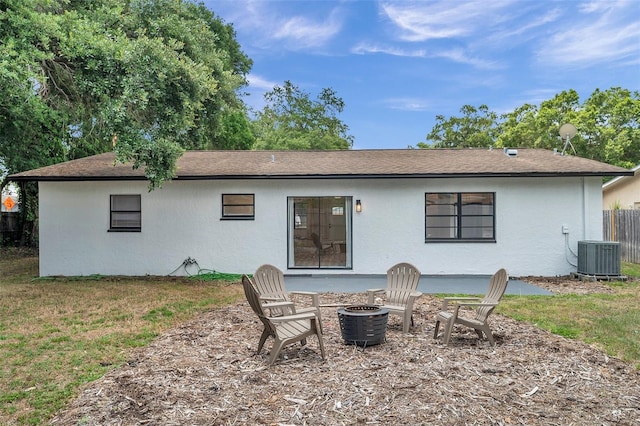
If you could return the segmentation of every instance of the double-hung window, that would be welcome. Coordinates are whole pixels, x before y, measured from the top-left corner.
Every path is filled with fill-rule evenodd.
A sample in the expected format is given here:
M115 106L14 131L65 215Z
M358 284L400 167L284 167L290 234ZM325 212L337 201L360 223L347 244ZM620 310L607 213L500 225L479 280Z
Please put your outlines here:
M485 192L476 192L472 193L425 193L425 242L433 242L468 241L495 242L495 193Z
M138 232L141 230L141 196L138 194L128 194L124 195L110 195L110 226L109 231Z
M255 219L255 198L254 194L222 194L222 219L227 220L231 219L244 220L251 220Z

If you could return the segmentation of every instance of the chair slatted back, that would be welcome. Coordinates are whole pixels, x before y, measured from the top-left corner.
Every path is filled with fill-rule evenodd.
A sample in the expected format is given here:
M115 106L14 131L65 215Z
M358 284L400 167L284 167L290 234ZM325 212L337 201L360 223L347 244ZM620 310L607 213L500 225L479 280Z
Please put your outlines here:
M264 297L269 297L279 299L283 301L288 301L289 299L284 283L284 276L282 271L273 265L265 264L259 267L254 274L253 278L257 289L260 295Z
M243 288L246 298L254 313L258 316L265 326L265 328L273 332L275 332L274 326L267 318L263 308L260 301L259 295L255 287L248 276L244 275L242 277Z
M417 291L417 289L421 274L419 270L414 266L408 263L398 263L390 268L387 272L387 286L386 290L387 296L387 304L400 305L405 305L407 302L411 293Z
M482 301L484 303L498 303L504 294L506 290L508 282L508 275L506 270L503 268L499 270L491 277L488 290ZM489 307L479 307L476 311L476 319L485 322L487 318L495 308L493 305Z

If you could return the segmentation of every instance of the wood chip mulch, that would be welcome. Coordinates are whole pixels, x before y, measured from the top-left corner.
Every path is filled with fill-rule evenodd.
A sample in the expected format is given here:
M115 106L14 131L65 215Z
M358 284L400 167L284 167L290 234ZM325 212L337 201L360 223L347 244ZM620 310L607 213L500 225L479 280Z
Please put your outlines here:
M284 350L275 365L268 367L266 361L272 340L268 340L261 355L255 353L262 326L246 302L212 310L156 339L152 344L133 353L128 363L87 386L71 405L52 420L53 425L339 425L640 425L640 372L627 363L607 355L593 346L554 335L527 324L494 313L491 324L497 344L494 348L485 341L479 341L472 330L456 328L449 347L433 339L434 317L440 305L439 299L426 295L419 300L414 313L415 325L409 334L403 334L399 317L390 316L385 343L363 349L343 342L335 308L323 308L322 313L327 360L322 361L316 337L309 338L306 346L292 345ZM559 293L605 291L609 289L605 284L587 282L579 283L550 279L543 283L530 277L530 281ZM364 303L363 294L321 294L321 303Z

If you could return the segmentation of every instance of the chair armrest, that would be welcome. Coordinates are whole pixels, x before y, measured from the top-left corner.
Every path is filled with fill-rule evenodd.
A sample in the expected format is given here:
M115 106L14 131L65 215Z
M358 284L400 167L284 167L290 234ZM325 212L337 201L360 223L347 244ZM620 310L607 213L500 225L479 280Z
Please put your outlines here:
M367 296L367 303L371 305L374 304L374 300L375 294L385 292L385 289L368 289L366 290Z
M414 301L423 296L423 293L419 291L413 291L409 293L409 295L408 300L412 307Z
M459 315L459 309L462 307L477 307L488 306L492 306L494 307L498 305L498 303L470 303L464 302L460 303L456 303L453 312L452 316L456 322Z
M306 291L299 291L296 290L288 292L291 294L307 295L311 295L310 296L319 294L318 292Z
M315 307L319 307L319 293L315 292L307 291L291 291L290 294L292 294L304 296L310 296L311 298L312 305Z
M449 302L453 302L457 303L465 301L478 301L482 300L478 297L444 297L443 300L442 306L442 310L447 310L447 309Z
M308 312L304 313L277 317L269 317L268 319L275 324L280 323L292 321L303 320L308 319L313 320L317 320L317 315L313 312Z
M294 302L286 301L282 301L278 302L262 303L261 305L263 309L269 309L271 314L273 315L273 311L270 311L273 309L280 308L280 309L284 308L288 308L292 313L295 313L295 307L293 303Z
M409 311L413 311L414 302L420 297L424 294L423 293L419 291L412 291L409 295L408 299L407 300L406 307Z
M481 300L481 298L479 297L457 297L454 296L450 297L444 297L445 300L451 301L455 301L474 300Z
M474 307L491 306L498 306L498 303L482 303L480 302L476 303L463 302L459 303L456 303L457 306Z
M473 303L464 302L460 303L455 303L454 310L453 308L453 313L451 316L453 319L453 321L456 321L459 315L459 309L462 307L473 307L492 306L494 307L498 305L498 303Z

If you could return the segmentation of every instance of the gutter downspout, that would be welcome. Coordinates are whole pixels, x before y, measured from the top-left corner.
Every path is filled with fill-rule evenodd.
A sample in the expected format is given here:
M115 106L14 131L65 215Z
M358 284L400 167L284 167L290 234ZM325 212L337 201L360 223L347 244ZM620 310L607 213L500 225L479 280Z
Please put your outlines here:
M587 194L585 178L581 176L582 184L582 198L583 206L582 211L583 233L583 237L585 240L590 239L587 235L587 230L588 228L587 223L588 219L587 208Z

